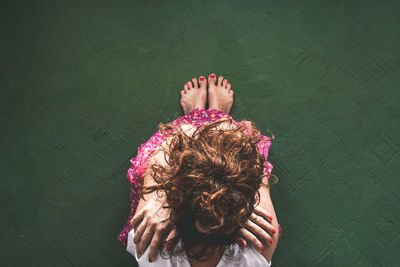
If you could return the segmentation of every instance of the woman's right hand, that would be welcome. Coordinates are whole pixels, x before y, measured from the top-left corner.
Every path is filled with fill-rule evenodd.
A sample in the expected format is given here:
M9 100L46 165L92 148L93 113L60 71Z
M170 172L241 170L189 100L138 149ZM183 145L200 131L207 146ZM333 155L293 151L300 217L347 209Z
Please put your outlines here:
M171 239L176 234L174 230L171 232L172 224L170 220L170 209L164 207L165 201L164 196L158 196L156 192L147 203L132 219L131 224L135 232L134 239L136 246L139 259L150 244L149 259L150 262L154 261L157 256L158 249L161 243L168 234L167 240Z
M236 239L237 243L243 247L247 246L248 241L262 253L265 248L264 244L271 245L273 240L271 237L278 231L272 226L271 222L273 219L272 215L266 210L257 205L254 210L250 217L247 221L244 228L241 228L238 235Z

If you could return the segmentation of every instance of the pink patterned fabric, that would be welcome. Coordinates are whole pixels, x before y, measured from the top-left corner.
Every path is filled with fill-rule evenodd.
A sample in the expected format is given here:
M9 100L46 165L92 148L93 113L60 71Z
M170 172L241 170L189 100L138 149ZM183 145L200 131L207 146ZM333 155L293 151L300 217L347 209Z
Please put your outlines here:
M119 241L126 246L128 234L132 228L130 222L136 211L140 198L138 191L137 182L142 180L147 168L147 166L150 154L156 150L165 140L165 137L159 129L148 141L147 141L138 147L137 156L130 160L131 166L127 173L128 180L130 181L130 185L131 211L127 221L123 229L118 236ZM214 122L224 118L230 118L235 126L239 127L241 125L250 126L251 122L243 119L241 122L237 122L228 114L220 110L212 109L202 109L196 108L189 113L171 122L170 124L178 127L184 124L190 124L194 126L199 126L207 122ZM271 143L270 138L261 134L260 137L264 140L257 143L257 150L265 156L266 160ZM265 173L270 174L274 166L270 162L266 161L265 166ZM279 224L279 232L281 236L281 228Z

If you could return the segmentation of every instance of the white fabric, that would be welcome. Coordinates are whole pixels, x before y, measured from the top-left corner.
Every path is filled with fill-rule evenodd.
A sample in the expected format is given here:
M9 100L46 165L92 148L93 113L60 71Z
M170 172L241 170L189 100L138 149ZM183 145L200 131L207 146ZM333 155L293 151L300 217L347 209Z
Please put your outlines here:
M156 260L152 263L148 262L149 246L146 250L142 256L139 259L136 254L136 246L133 241L134 235L134 230L132 229L129 233L127 243L127 251L133 255L136 259L140 267L154 266L167 267L191 267L186 257L182 257L172 256L164 260L158 253ZM252 247L249 246L249 248L241 251L242 259L239 265L234 266L249 267L258 267L256 266L270 267L272 261L270 262L267 261L262 254ZM224 255L219 262L216 267L225 267L232 266L232 263L223 260L225 256Z

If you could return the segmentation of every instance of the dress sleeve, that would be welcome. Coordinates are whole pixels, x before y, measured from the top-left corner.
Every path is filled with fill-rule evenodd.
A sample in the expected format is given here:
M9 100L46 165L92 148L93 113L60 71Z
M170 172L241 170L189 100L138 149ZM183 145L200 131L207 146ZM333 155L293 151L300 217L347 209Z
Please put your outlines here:
M132 226L130 224L131 219L132 219L135 214L138 203L139 198L138 200L136 185L137 184L131 183L130 188L130 193L131 205L130 213L124 227L118 236L118 240L124 245L126 246L127 244L127 240L130 230L132 230Z
M149 140L139 146L136 157L133 157L130 161L131 165L127 172L127 177L130 184L130 207L131 205L130 213L123 229L118 236L118 240L124 245L127 246L127 240L129 231L132 230L132 226L130 224L131 219L132 219L136 212L136 210L140 200L140 196L138 188L137 183L141 181L146 170L149 157L154 150L161 144L164 139L160 131L157 131Z
M260 140L257 144L257 148L258 152L264 155L266 161L265 162L265 172L267 175L271 174L273 167L272 163L269 162L268 159L269 150L271 145L271 138L262 134L260 133L262 132L257 132L258 135ZM247 134L253 134L252 130L251 129L252 125L252 121L243 120L239 123L244 126L245 126ZM268 181L270 177L268 175Z
M138 155L130 160L131 165L127 172L127 178L130 184L130 212L127 220L122 230L118 236L118 240L124 245L127 246L127 240L129 232L132 228L130 222L135 214L140 198L138 193L138 189L137 182L140 178L141 171L139 163L142 159L142 154L143 144L139 149Z

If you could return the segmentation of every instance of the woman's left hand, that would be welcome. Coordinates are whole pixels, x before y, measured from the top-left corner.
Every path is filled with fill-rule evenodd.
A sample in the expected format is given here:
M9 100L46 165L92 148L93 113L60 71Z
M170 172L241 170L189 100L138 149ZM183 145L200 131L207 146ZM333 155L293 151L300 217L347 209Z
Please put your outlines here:
M135 231L134 238L134 242L136 246L139 259L150 244L149 259L150 262L155 260L160 245L165 237L172 230L172 224L170 220L170 209L164 207L165 201L165 197L159 197L156 192L147 203L132 219L131 224Z
M237 243L243 246L247 246L247 242L251 243L261 252L265 250L264 244L270 245L272 240L272 236L276 233L276 229L272 226L271 222L273 218L269 212L261 207L257 206L254 210L250 217L247 221L244 228L241 228L238 235L236 239Z

